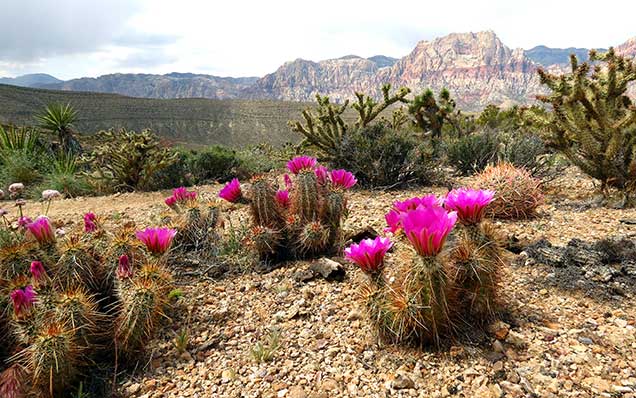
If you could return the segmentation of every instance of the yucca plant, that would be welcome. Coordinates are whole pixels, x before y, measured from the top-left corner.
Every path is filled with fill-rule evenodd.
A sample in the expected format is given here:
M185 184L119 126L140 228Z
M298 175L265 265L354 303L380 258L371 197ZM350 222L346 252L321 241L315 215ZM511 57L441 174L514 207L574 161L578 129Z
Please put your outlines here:
M79 142L74 136L73 125L77 120L78 115L76 110L69 104L64 105L60 104L49 104L42 113L36 116L40 128L45 131L57 135L61 149L64 153L72 153L76 154L81 152L82 148Z

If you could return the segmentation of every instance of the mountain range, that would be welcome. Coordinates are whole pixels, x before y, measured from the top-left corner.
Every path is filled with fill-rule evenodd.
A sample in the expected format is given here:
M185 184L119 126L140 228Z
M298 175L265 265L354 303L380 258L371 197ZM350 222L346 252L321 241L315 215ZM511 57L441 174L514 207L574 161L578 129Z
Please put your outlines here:
M316 94L328 95L332 100L341 101L353 97L354 91L362 91L374 95L380 95L379 87L387 81L395 87L406 86L417 92L427 88L437 91L444 87L449 89L462 109L477 110L488 104L507 105L532 103L536 95L543 92L535 71L540 67L557 72L566 71L570 53L574 53L581 59L587 59L588 48L568 48L562 49L538 46L528 50L508 48L492 30L474 33L455 33L429 41L420 41L410 53L400 59L380 55L368 58L351 55L317 62L301 59L286 62L275 71L262 77L219 77L205 74L173 73L164 75L146 74L113 74L92 78L84 78L61 81L49 75L27 75L12 79L0 79L0 83L58 90L100 92L147 98L268 99L292 101L313 101ZM636 57L636 37L614 47L619 53Z

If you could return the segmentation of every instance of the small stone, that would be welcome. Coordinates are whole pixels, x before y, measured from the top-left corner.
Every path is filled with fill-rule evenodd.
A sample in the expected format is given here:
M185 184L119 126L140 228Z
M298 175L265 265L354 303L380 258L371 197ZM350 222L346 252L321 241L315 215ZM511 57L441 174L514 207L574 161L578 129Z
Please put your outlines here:
M493 350L496 352L500 353L504 353L505 351L505 349L503 345L499 340L495 340L492 345Z
M489 331L496 339L501 340L505 340L509 332L510 328L510 326L504 322L500 321L498 321L489 326Z
M502 361L497 361L493 366L493 371L495 372L499 372L503 370L504 369L504 365Z
M331 379L326 379L322 381L321 385L321 389L327 391L334 391L338 389L338 384L335 380Z
M413 380L407 376L402 374L398 374L391 384L392 388L397 390L404 389L412 389L416 386Z
M135 383L126 388L126 390L127 394L132 395L133 395L139 392L141 388L141 384L137 383Z
M306 398L307 396L303 388L298 386L292 386L294 387L290 387L287 393L287 397L292 398Z
M587 337L579 337L578 340L581 343L587 345L591 345L593 344L593 340Z
M314 272L318 274L328 281L340 281L344 280L345 274L345 270L343 266L339 263L330 259L326 258L322 258L317 261L311 264L309 269Z
M526 344L526 342L523 335L519 333L514 331L510 331L505 341L513 346L517 348L525 348Z
M223 384L227 383L231 381L235 378L235 374L232 370L226 369L222 371L221 376L221 381Z

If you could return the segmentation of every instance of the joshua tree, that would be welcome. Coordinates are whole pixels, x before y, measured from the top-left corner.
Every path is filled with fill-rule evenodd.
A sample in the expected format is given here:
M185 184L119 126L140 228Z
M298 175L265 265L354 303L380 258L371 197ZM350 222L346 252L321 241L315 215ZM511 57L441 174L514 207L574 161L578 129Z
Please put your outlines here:
M542 83L550 89L550 95L536 97L541 101L550 105L554 111L538 118L546 126L549 133L547 139L549 145L562 153L585 173L601 182L601 190L606 199L610 188L619 189L624 195L623 205L632 204L630 198L636 189L636 105L626 94L628 84L636 79L636 65L633 61L618 55L611 47L607 53L599 54L595 50L590 51L590 62L602 61L592 67L588 62L579 64L575 55L571 55L571 72L560 76L550 74L540 69L539 74Z
M80 144L73 135L73 124L77 119L77 112L72 108L70 104L65 105L57 104L50 104L45 109L42 114L37 115L36 118L39 123L39 127L48 132L58 135L59 143L63 152L68 153L80 153L82 149Z

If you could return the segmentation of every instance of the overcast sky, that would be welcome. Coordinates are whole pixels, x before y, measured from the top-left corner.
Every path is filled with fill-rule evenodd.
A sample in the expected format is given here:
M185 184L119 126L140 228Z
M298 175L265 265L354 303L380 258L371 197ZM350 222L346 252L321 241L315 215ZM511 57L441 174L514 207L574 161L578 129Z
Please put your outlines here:
M272 72L284 62L298 58L319 60L353 54L367 57L379 54L398 57L408 54L419 40L428 40L453 32L492 30L510 47L530 48L540 44L556 47L606 47L619 44L636 35L636 1L618 0L593 1L525 0L421 0L417 1L389 0L254 1L238 0L2 0L0 8L0 76L14 76L28 73L43 72L65 79L119 72L167 73L172 71L204 73L225 76L260 76Z

